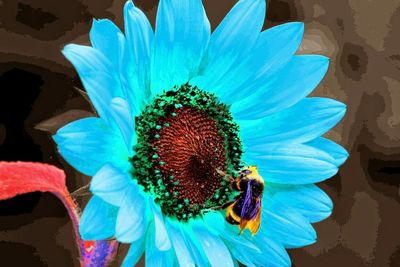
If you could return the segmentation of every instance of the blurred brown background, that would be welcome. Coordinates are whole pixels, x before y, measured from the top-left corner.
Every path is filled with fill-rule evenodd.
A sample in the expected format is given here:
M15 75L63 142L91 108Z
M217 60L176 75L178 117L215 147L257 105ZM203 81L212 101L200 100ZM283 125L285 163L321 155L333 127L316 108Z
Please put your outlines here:
M326 55L332 58L330 68L323 82L313 95L332 97L348 104L348 112L344 120L327 136L343 145L350 153L350 157L337 175L321 185L333 199L335 206L333 214L329 219L315 225L318 233L318 242L310 247L290 251L294 266L400 266L400 33L400 0L370 1L350 0L269 0L265 28L290 21L301 21L305 23L305 36L299 53L314 53ZM76 173L57 154L49 133L39 129L52 130L78 117L90 115L90 106L73 87L82 87L75 71L59 52L66 43L87 43L92 18L109 18L122 28L123 24L122 8L125 0L71 0L67 1L37 0L0 0L0 93L0 144L1 160L17 160L47 162L67 170L68 186L72 191L88 182L88 178ZM71 223L61 203L50 194L33 193L0 203L0 266L78 266L77 251L74 245ZM206 0L204 4L213 28L218 24L236 1L232 0ZM138 0L134 2L154 21L158 0ZM126 247L122 247L122 251L115 265L119 265Z

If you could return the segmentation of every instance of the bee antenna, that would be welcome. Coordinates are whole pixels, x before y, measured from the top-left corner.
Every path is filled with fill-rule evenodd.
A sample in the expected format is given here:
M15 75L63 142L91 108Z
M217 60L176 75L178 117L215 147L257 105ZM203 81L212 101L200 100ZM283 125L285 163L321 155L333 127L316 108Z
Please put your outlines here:
M242 160L241 159L241 163L242 163L246 166L250 166L248 163Z

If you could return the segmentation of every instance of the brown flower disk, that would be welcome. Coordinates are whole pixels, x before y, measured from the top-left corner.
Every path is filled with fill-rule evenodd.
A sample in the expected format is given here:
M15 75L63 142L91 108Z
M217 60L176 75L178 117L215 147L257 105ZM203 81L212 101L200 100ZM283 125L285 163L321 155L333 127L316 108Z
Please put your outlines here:
M183 107L179 109L173 115L166 118L161 124L169 123L169 127L164 127L160 130L159 139L155 139L153 146L157 148L158 160L165 163L158 167L164 182L175 184L172 188L174 192L169 193L179 192L179 199L188 199L191 204L200 204L212 197L217 189L221 187L221 181L222 177L216 172L216 169L225 170L226 166L226 154L224 146L224 138L220 135L215 121L207 116L204 112L192 109L194 108ZM171 180L171 176L175 177Z

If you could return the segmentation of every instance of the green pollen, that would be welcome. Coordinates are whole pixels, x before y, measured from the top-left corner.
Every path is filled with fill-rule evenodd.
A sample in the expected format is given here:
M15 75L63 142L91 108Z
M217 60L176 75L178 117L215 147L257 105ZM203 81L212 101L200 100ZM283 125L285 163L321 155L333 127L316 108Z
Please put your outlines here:
M217 162L221 161L220 155L224 155L224 171L231 175L240 170L241 166L242 145L239 136L239 127L233 120L228 107L222 103L212 94L186 84L180 87L176 87L155 97L152 103L144 108L143 112L135 120L135 128L139 143L133 147L135 154L130 160L132 164L132 176L139 184L143 186L145 191L151 193L156 201L160 206L164 215L185 221L200 215L203 210L222 205L233 199L238 193L231 188L231 184L215 174L215 170L203 169L202 161L198 161L194 158L194 166L200 165L199 170L203 176L209 171L215 175L214 184L218 183L217 187L204 186L201 179L192 186L187 187L188 181L182 179L182 174L169 165L171 158L159 157L169 144L162 144L164 133L167 129L173 130L174 121L181 119L183 111L196 113L206 114L207 118L215 123L218 131L214 133L222 138L222 147L213 146L209 153L213 154L205 159ZM185 188L191 188L196 191L204 192L204 196L209 196L203 201L198 201L189 196ZM181 135L191 139L194 133ZM187 121L190 126L195 122Z

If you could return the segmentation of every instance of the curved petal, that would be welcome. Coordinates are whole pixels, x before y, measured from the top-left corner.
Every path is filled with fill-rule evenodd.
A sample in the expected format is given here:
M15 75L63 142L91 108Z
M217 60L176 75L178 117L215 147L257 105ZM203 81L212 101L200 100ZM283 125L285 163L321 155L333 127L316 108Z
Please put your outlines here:
M90 186L90 191L98 197L99 197L106 202L116 206L120 206L123 199L126 188L129 187L133 180L123 171L115 167L110 164L106 164L94 175L91 181Z
M163 90L167 90L171 89L175 86L179 86L188 82L191 76L196 73L204 51L208 43L210 34L210 26L202 4L202 0L161 0L158 8L156 24L155 42L154 51L152 55L152 80L151 89L153 96L158 94Z
M146 245L145 266L148 267L156 267L163 266L168 267L177 266L177 260L175 255L174 250L162 251L158 250L156 246L154 246L155 242L155 235L154 226L150 222L147 238Z
M124 164L129 164L128 158L129 154L125 145L118 134L112 129L108 127L102 119L96 118L86 118L75 121L59 129L53 137L58 146L58 150L68 163L78 170L87 175L92 176L105 164L109 162L117 166L125 167Z
M208 227L209 230L216 235L220 235L219 234L224 232L226 223L224 216L218 211L210 211L203 215L203 220L206 227Z
M153 200L149 198L150 204L152 211L154 219L155 235L155 246L161 251L166 251L170 249L171 247L171 243L165 225L164 221L163 216L159 207L155 204Z
M146 237L148 235L144 234L140 239L134 242L130 245L130 248L122 264L122 267L129 267L136 266L137 263L140 259L144 251L145 247Z
M187 242L187 244L190 250L196 264L196 266L209 266L209 262L207 257L203 249L195 235L192 229L189 225L185 225L184 228L185 233Z
M134 120L130 111L129 105L127 101L121 98L117 97L117 98L112 99L110 106L111 115L113 116L114 120L118 127L125 142L127 149L131 149L133 144L136 143L136 135L134 129Z
M241 98L229 99L233 103L231 110L234 117L238 119L257 119L278 112L295 104L312 92L324 77L328 69L329 59L323 56L313 55L302 55L298 56L294 56L291 60L282 70L277 73L272 73L266 74L250 86L250 90L245 91L249 97L244 94L239 95Z
M265 12L265 0L241 0L230 11L212 34L207 51L203 60L199 76L189 83L196 85L205 90L213 92L219 95L222 93L216 90L216 85L220 83L220 79L236 64L241 61L244 57L253 47L258 37L264 22Z
M124 96L119 76L115 71L115 69L110 61L99 51L92 47L72 44L70 44L65 46L62 52L67 59L74 65L94 107L95 107L101 118L109 122L110 115L109 112L109 104L111 99L115 97L122 97Z
M268 184L266 188L265 201L269 202L271 198L272 199L292 208L300 213L312 223L318 222L329 217L331 213L333 208L333 204L331 200L327 194L317 186L313 184L305 185L280 185Z
M292 22L273 27L262 32L248 57L241 62L240 61L239 66L225 74L221 82L217 85L219 92L224 86L223 93L220 97L223 102L228 104L232 104L260 90L265 90L264 84L269 80L292 59L294 54L300 45L303 36L304 28L304 24L299 22Z
M180 266L192 266L194 267L196 263L194 258L190 250L187 245L187 242L180 225L178 224L180 223L171 219L167 219L166 222L169 232L171 240L173 244L176 255L177 258Z
M150 58L154 35L151 25L143 12L134 5L130 0L125 3L124 13L126 41L123 58L123 66L120 70L122 74L125 91L133 116L139 115L142 109L147 103L147 99L150 94Z
M262 214L261 226L257 236L268 237L274 240L278 240L287 248L295 248L313 244L316 240L316 233L308 220L295 210L281 203L274 201L264 201L264 206Z
M115 235L118 241L125 243L131 243L141 238L143 234L144 234L148 224L149 208L149 204L147 200L147 196L144 196L138 186L138 185L132 183L129 188L126 189L118 214L117 218L116 231Z
M325 133L338 123L344 115L347 107L342 103L330 98L314 98L305 98L295 105L278 113L256 120L236 120L240 127L242 139L247 146L263 144L295 142L300 143L309 141L318 137Z
M254 241L262 250L262 254L254 254L254 259L258 264L258 266L273 267L291 267L291 261L289 256L287 252L283 246L274 239L270 238L266 236L256 235Z
M192 223L192 229L196 237L203 249L206 255L211 266L226 267L230 267L235 266L231 256L229 251L225 244L219 236L212 233L209 230L203 222L199 220L197 220Z
M118 208L107 203L95 196L93 196L86 206L83 212L79 225L79 231L83 239L88 240L100 240L109 238L113 236L115 231L116 218L118 212Z
M266 182L285 184L306 184L318 182L331 177L337 173L338 169L334 164L331 156L319 150L309 146L301 144L289 144L270 147L259 154L251 153L245 153L245 161L257 165L260 173Z
M254 255L259 253L257 252L246 249L244 249L237 245L233 244L228 246L231 253L234 257L236 259L243 264L248 267L256 267L255 259Z
M124 35L120 30L114 23L107 19L101 19L99 20L93 19L92 27L90 31L90 39L93 47L101 52L114 66L118 71L120 64L120 62L123 50L124 42Z
M340 166L345 162L349 155L348 153L343 147L336 143L328 139L321 137L319 137L307 143L307 145L314 147L327 153L333 157L335 165L339 167Z

